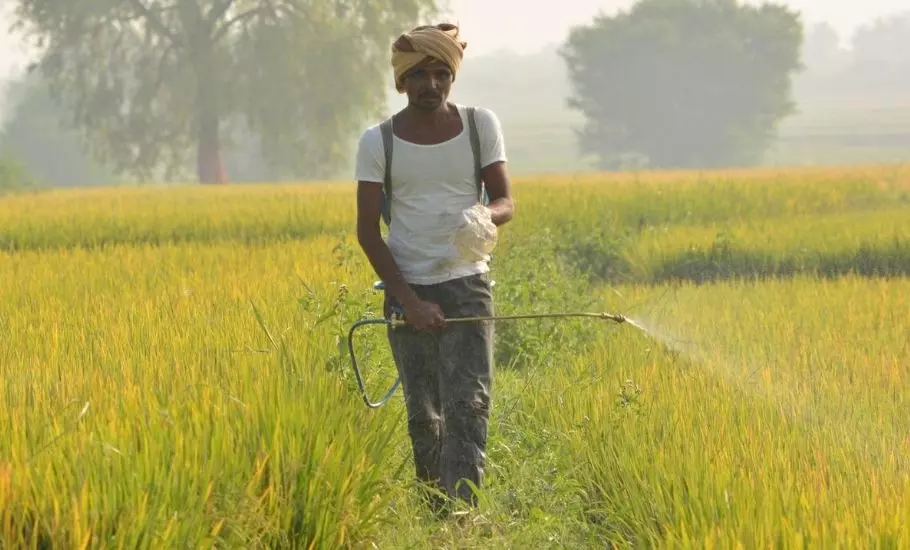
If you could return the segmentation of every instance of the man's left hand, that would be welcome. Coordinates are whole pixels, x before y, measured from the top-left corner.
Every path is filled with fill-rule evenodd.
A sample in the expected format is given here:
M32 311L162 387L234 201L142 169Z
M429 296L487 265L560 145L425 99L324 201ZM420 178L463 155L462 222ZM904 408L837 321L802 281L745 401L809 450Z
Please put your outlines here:
M462 221L452 238L460 256L469 261L483 261L487 259L497 244L498 238L497 226L492 222L492 211L488 208L479 203L461 213Z

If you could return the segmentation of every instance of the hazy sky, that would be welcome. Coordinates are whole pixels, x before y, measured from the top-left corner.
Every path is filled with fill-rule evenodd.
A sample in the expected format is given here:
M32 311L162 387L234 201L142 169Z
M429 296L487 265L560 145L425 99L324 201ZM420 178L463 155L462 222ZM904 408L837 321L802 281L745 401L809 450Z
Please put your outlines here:
M549 43L562 41L570 26L586 22L601 11L609 14L632 5L634 0L558 0L544 9L529 9L529 0L448 0L452 18L461 24L471 55L478 55L502 49L509 49L521 52L533 51ZM811 23L821 20L829 21L847 38L857 25L868 23L879 17L910 8L909 0L780 0L803 12L806 22ZM10 20L4 16L17 0L0 0L0 79L8 77L10 73L23 65L24 57L20 46L5 32ZM746 0L753 4L760 0Z
M448 0L451 7L452 18L461 24L463 35L474 55L502 49L511 49L523 52L532 51L547 43L560 42L565 38L568 29L573 25L586 23L600 11L610 15L621 9L627 9L634 4L634 0L558 0L555 4L559 7L549 7L545 9L528 9L529 0ZM856 26L872 22L877 18L904 10L910 10L910 0L782 0L774 3L784 3L802 12L806 23L810 24L823 20L832 24L845 38L849 38ZM757 0L745 0L750 4L765 3Z

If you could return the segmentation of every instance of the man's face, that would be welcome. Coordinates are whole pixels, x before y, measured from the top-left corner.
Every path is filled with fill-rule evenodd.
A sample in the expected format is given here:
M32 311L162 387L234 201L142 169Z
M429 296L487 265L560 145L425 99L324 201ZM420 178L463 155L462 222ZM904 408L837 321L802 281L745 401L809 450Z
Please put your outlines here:
M453 80L453 73L446 64L440 61L433 59L414 68L405 75L404 84L410 104L425 110L434 110L444 105L448 98Z

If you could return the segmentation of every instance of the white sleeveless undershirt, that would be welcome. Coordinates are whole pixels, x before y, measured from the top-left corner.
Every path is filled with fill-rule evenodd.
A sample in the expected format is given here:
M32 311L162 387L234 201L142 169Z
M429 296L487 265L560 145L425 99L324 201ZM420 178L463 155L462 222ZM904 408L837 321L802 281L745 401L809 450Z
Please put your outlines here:
M460 220L461 212L478 202L466 107L457 105L462 120L463 130L459 135L443 143L431 145L419 145L394 137L392 171L392 198L388 245L404 277L409 283L421 285L432 284L489 271L488 261L473 262L462 260L450 240ZM384 178L385 158L380 127L378 123L364 131L358 142L355 175L356 181L382 184ZM476 108L475 118L480 139L481 165L485 167L495 162L506 160L503 136L499 120L490 109Z

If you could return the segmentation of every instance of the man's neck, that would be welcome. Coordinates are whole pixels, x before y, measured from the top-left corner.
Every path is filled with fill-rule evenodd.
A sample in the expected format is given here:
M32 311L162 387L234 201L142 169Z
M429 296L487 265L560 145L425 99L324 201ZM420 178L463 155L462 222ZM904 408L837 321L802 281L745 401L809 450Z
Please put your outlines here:
M427 110L411 105L405 106L404 113L406 118L415 123L424 126L437 126L446 122L451 114L451 103L445 102L438 108L431 110Z

